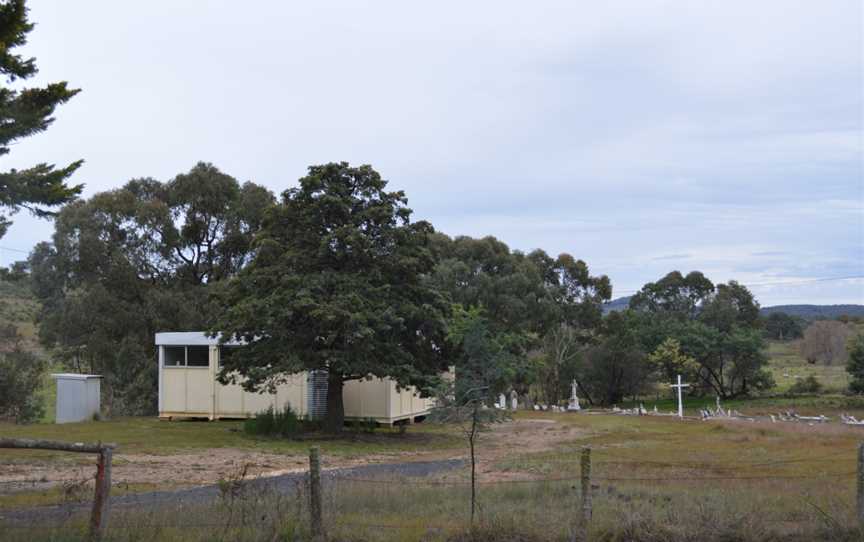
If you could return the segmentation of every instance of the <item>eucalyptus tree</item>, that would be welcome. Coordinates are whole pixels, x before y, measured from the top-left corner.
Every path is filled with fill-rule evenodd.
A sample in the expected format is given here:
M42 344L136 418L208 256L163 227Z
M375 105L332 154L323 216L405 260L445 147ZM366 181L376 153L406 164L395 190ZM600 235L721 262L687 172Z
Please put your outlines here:
M655 283L647 283L631 301L631 306L636 313L642 315L642 342L645 352L654 352L668 339L675 339L679 344L680 352L695 361L698 367L693 376L697 379L695 391L710 392L724 398L733 397L773 387L771 375L765 369L768 359L765 353L766 344L762 335L758 302L746 287L734 281L716 286L701 273L694 271L684 276L676 270Z
M66 82L50 83L43 87L15 88L15 83L35 76L38 72L34 58L26 58L13 51L27 43L27 36L35 25L28 20L28 11L25 0L11 0L0 4L0 72L5 78L4 86L0 88L0 157L9 154L11 146L23 139L44 131L52 124L55 108L69 101L80 90L68 88ZM0 173L0 207L3 211L0 215L0 238L4 235L11 223L8 217L22 209L26 209L37 216L52 216L50 208L61 205L77 197L82 189L82 185L66 185L67 180L84 163L79 160L61 168L45 163L40 163L23 170L14 169Z
M455 302L467 309L481 309L491 332L508 336L513 355L507 358L509 380L498 385L514 388L523 395L528 393L530 385L539 381L549 399L555 401L566 387L560 382L563 375L570 377L575 352L593 340L602 318L602 303L611 297L611 286L606 276L591 276L587 264L565 253L553 258L540 249L527 254L510 249L506 244L491 236L478 239L462 236L452 239L438 234L433 245L438 260L433 277L434 284Z
M352 167L343 162L312 166L296 187L283 192L280 203L269 210L256 240L254 259L219 292L218 301L224 309L210 329L222 333L223 340L235 339L246 344L227 360L220 374L221 381L239 381L248 389L267 389L294 372L320 369L328 374L326 430L340 432L344 419L342 392L345 381L375 377L390 377L402 386L415 385L424 393L430 393L449 364L445 354L449 302L427 279L435 264L429 242L434 228L425 221L412 222L404 192L386 190L387 183L371 166Z
M678 271L672 271L658 281L645 284L630 300L630 308L635 310L646 311L659 316L666 316L681 319L696 319L702 306L715 291L714 284L699 271L692 271L685 276Z
M152 412L155 407L155 352L152 335L160 330L204 329L219 307L212 304L210 294L221 282L237 273L251 258L252 240L273 197L265 188L248 182L242 185L210 164L198 163L192 170L164 183L150 178L134 179L121 188L68 204L58 215L51 243L38 244L31 255L32 287L41 304L39 339L67 364L104 374L108 406L122 412Z

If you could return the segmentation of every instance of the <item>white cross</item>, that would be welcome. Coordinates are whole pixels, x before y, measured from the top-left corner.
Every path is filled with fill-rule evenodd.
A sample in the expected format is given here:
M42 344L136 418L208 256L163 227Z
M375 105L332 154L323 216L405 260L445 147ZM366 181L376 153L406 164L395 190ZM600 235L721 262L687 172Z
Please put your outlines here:
M682 384L681 379L680 373L677 377L677 383L669 386L673 388L677 388L678 398L678 414L679 418L683 418L683 409L682 388L689 387L689 384Z

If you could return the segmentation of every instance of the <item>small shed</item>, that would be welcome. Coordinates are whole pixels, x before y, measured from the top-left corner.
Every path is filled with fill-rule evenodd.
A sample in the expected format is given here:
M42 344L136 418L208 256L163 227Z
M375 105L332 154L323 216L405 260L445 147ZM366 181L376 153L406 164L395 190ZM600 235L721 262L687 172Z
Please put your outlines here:
M63 373L50 375L56 380L56 423L71 423L91 420L100 413L101 375L91 375Z
M270 407L278 409L288 405L299 415L314 418L322 416L326 408L326 373L319 371L297 373L289 376L286 382L276 387L275 393L255 393L246 391L238 384L222 385L216 379L223 356L229 355L233 345L220 345L217 338L209 337L204 332L165 332L155 334L155 343L158 349L159 375L159 418L201 417L210 419L250 417ZM390 425L401 422L410 423L428 415L434 404L434 399L420 397L415 388L398 389L396 382L386 378L371 377L364 380L353 380L345 383L343 390L343 401L346 420L374 420L379 423Z

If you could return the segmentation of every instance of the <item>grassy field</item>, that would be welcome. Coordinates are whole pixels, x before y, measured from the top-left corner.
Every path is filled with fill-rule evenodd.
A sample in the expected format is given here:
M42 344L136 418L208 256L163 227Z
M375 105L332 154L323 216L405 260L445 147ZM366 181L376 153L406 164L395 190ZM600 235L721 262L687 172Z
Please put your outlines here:
M862 429L839 426L774 425L761 423L679 421L671 418L525 412L517 415L514 426L547 434L568 430L579 436L530 453L515 446L481 464L476 523L470 528L468 471L433 478L338 480L325 484L324 523L332 540L520 540L569 540L580 531L579 460L582 446L592 446L593 519L587 528L592 541L662 541L861 540L854 521L856 447L864 435ZM308 540L308 498L302 485L295 494L277 494L261 490L225 494L214 503L177 509L139 510L114 510L108 540ZM11 540L77 540L83 538L83 520L75 519L61 529L29 532ZM482 459L492 453L488 444L492 434L482 436L478 449ZM323 454L332 453L325 443Z
M58 425L48 424L18 425L0 422L0 435L13 438L28 438L85 442L116 442L119 453L165 455L188 451L199 451L217 448L235 448L280 453L305 454L311 445L326 446L331 454L342 456L408 451L422 447L426 449L451 448L458 444L458 439L438 426L427 424L415 425L404 435L391 428L380 428L371 434L346 430L344 436L332 437L316 434L297 440L275 439L249 436L242 432L242 421L161 421L154 417L135 417L107 421L74 423ZM60 456L63 452L0 450L0 461L40 454L45 457Z
M819 364L810 364L799 354L797 341L770 341L768 351L770 359L769 369L776 383L775 391L781 393L787 392L798 380L814 375L824 387L826 393L837 393L848 389L849 377L844 365L827 366Z

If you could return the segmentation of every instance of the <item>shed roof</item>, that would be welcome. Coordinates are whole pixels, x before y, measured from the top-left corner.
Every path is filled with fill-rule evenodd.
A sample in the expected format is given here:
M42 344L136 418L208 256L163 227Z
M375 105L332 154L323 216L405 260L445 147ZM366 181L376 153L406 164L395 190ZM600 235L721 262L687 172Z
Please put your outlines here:
M208 337L204 332L192 331L187 332L163 332L155 334L155 345L166 345L170 346L174 345L181 346L210 345L215 345L219 344L218 337Z
M51 377L55 379L68 380L78 380L99 379L103 378L102 375L89 375L85 374L63 373L56 374L51 374Z
M182 332L161 332L155 334L155 345L160 346L212 346L219 345L220 337L209 337L204 331L186 331ZM241 344L234 341L228 341L227 344Z

